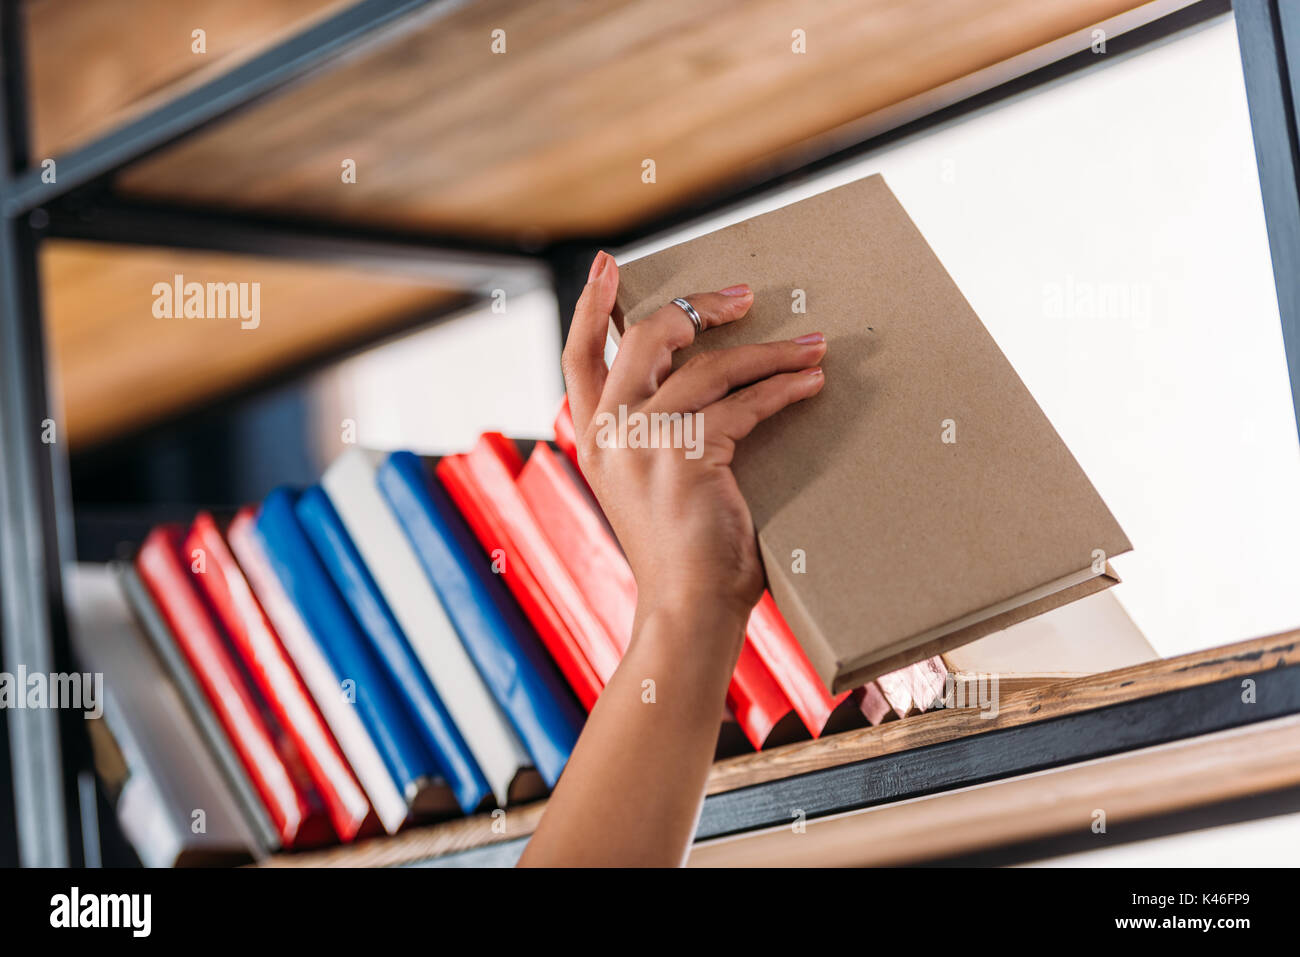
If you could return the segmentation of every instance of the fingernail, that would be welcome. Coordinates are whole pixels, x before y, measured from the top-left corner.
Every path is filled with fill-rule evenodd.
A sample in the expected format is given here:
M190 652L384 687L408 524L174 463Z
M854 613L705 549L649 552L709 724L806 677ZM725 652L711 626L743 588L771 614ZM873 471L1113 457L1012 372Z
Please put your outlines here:
M740 284L720 290L720 294L727 296L738 297L750 295L751 291L748 286L744 284Z
M804 334L791 340L796 344L807 345L821 343L825 341L825 337L821 332Z
M803 374L811 376L820 376L824 373L821 367L812 367L807 369L803 370Z
M588 283L594 281L604 270L608 255L603 251L599 251L594 259L589 272Z

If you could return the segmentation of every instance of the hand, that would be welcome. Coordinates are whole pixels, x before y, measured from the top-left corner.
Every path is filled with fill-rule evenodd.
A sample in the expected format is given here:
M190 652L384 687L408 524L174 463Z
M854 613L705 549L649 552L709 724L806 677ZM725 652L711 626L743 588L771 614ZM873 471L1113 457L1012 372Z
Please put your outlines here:
M694 341L694 325L683 309L670 303L626 331L614 364L607 372L603 357L609 317L618 287L618 269L611 255L597 254L575 313L562 361L578 443L578 461L627 555L638 585L638 616L657 608L677 608L694 601L731 610L746 619L765 587L752 518L730 468L736 444L760 422L793 403L817 394L825 381L818 363L826 350L825 338L816 332L793 340L741 346L695 356L673 372L673 353ZM632 424L637 413L699 413L675 435L688 447L631 448L619 446L620 405ZM753 302L752 290L742 285L715 292L684 296L700 315L704 329L743 319Z

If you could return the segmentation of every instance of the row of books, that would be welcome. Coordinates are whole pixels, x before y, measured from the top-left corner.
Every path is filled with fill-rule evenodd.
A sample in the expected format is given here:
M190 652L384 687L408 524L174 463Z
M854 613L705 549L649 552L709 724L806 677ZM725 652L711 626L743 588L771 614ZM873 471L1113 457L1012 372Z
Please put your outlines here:
M308 490L276 489L257 507L245 507L227 521L201 511L189 526L154 527L129 563L79 575L78 615L93 624L77 630L77 652L87 666L105 674L107 733L95 733L101 776L115 782L117 815L143 862L150 865L235 860L397 831L411 823L536 800L555 785L589 712L628 646L636 601L636 581L577 464L567 404L556 419L555 443L522 444L489 432L467 453L428 460L407 452L347 451ZM946 668L936 657L849 692L829 694L767 593L752 614L721 722L719 753L767 746L926 709L943 696Z

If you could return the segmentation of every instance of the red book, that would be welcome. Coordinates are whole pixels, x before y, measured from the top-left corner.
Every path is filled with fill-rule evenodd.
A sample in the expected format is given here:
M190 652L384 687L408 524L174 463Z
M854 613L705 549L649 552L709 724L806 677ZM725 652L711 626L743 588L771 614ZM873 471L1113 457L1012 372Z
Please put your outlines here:
M765 590L748 621L747 639L789 699L799 716L814 738L818 737L826 728L834 712L852 692L848 691L832 696L816 673L803 649L791 631L769 592Z
M256 788L286 849L326 843L334 838L329 818L294 748L242 674L217 623L196 586L186 558L182 558L180 526L166 525L155 528L143 543L135 564L173 635Z
M193 556L201 550L205 557L205 571L194 578L215 611L247 673L294 744L341 840L353 841L370 817L372 826L379 823L371 815L368 801L259 603L217 523L209 512L201 512L192 524L184 546L185 554Z
M515 481L531 513L597 615L618 644L621 658L630 640L636 604L637 587L626 558L604 523L557 454L544 443L538 443Z
M890 707L899 718L906 717L915 711L924 712L938 700L942 700L947 671L941 658L934 657L881 676L875 682Z
M563 399L558 411L554 424L555 440L556 444L570 460L574 467L581 475L581 470L577 458L575 426L574 425L567 395Z
M891 706L877 683L873 681L851 693L857 702L861 712L872 726L880 725L892 710Z
M619 644L621 654L629 643L636 603L636 583L626 559L604 522L551 447L539 442L518 475L517 484L528 507L572 577L581 586L588 601ZM761 750L779 723L791 712L791 703L771 675L747 634L728 692L727 703L755 750Z
M441 458L437 467L437 475L489 556L502 555L508 559L501 571L502 577L582 705L590 712L603 687L603 681L589 661L538 577L520 557L507 522L498 507L496 496L480 485L465 455L454 455ZM508 494L519 495L511 479Z
M495 503L515 547L514 553L507 552L507 559L525 564L538 579L603 686L609 681L621 660L622 646L605 627L536 520L514 481L523 469L523 461L514 442L501 433L483 433L472 450L465 455L465 461L476 481Z

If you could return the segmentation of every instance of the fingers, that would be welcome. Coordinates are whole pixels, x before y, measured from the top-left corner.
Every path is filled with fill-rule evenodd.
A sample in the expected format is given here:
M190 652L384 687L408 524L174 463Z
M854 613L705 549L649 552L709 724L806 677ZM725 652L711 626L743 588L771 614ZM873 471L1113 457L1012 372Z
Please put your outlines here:
M704 424L711 439L726 439L733 443L744 438L761 422L794 403L810 397L820 391L824 383L824 376L819 366L795 372L778 374L748 386L714 403L703 410Z
M642 401L655 393L671 371L673 352L694 342L695 327L685 311L675 304L669 303L628 329L625 333L609 376L610 398L616 403L634 404ZM696 294L684 297L699 313L703 330L735 321L747 313L753 301L753 292L746 286L740 284L719 292Z
M618 286L618 268L612 256L602 251L593 260L588 281L577 303L562 357L563 372L576 432L581 435L593 417L606 380L607 373L604 358L609 316L614 304Z
M736 389L781 373L796 372L816 365L826 351L826 341L821 333L813 333L787 341L747 345L694 356L669 376L652 401L653 406L672 411L697 411L723 398Z

